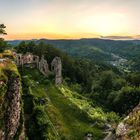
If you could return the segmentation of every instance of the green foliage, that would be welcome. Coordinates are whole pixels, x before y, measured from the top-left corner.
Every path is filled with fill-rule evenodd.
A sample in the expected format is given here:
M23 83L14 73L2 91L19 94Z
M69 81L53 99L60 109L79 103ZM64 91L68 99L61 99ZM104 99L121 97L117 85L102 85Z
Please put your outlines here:
M74 57L83 58L89 59L98 62L107 62L118 61L118 58L114 57L113 56L112 54L121 58L124 59L124 58L128 60L127 62L123 63L123 65L119 65L119 70L120 68L122 69L123 67L123 71L129 71L130 69L135 71L139 71L140 69L140 60L139 62L140 56L139 57L140 51L140 41L138 40L117 40L99 39L88 39L70 40L56 40L40 39L42 40L37 40L36 42L38 45L41 41L42 42L46 44L50 44L57 48L61 49L62 50L70 55ZM12 41L11 44L17 44L20 42L18 41Z
M7 46L7 44L2 37L1 39L0 37L0 53L4 51ZM6 35L7 34L5 30L6 26L4 24L0 24L0 35Z
M116 79L115 78L113 85L113 89L117 91L121 89L123 87L127 85L127 84L126 80L120 77Z
M70 55L74 57L82 58L86 58L96 61L105 60L105 61L110 59L111 57L111 55L103 50L97 47L96 48L96 44L90 42L90 38L88 41L88 39L86 40L83 39L79 40L40 40L36 42L44 42L46 44L50 44L62 50Z
M6 26L4 24L0 24L0 35L3 34L1 35L6 35L7 34L5 30Z
M103 91L106 90L104 91L108 91L112 90L113 86L113 82L115 75L112 71L104 71L101 76L100 85Z
M130 131L129 130L128 136L132 139L136 139L138 135L138 133L135 129Z
M119 105L119 102L124 102L122 101L120 100L121 98L117 100L119 95L121 94L120 90L130 84L135 86L139 84L139 77L138 79L136 74L136 76L131 75L130 77L125 79L125 77L116 69L115 68L105 64L99 63L94 62L87 59L74 59L71 57L62 52L58 49L55 48L50 45L46 45L45 43L41 42L40 41L37 45L33 42L22 42L18 45L17 50L20 53L32 52L31 53L41 56L44 55L48 62L50 66L50 64L54 57L57 56L61 57L63 66L63 70L62 71L65 81L71 88L72 89L77 91L88 97L92 98L95 101L107 108L111 110L114 110L120 113L123 113L128 111L128 109L121 111L121 109L120 108L116 109L116 100ZM103 52L99 49L95 49L94 47L94 50L101 52ZM49 79L53 79L51 77L54 75L50 75ZM124 97L122 97L122 100L123 100ZM128 95L129 97L129 92Z
M41 57L43 54L49 65L55 56L61 57L63 66L63 74L64 82L68 87L64 86L59 88L51 84L52 78L54 75L51 73L47 79L36 70L32 69L22 69L21 71L23 83L23 93L25 120L25 126L27 129L27 135L29 139L39 140L54 139L54 140L58 138L63 139L69 139L73 140L76 138L83 139L85 133L90 132L94 134L94 139L103 139L102 129L105 123L115 124L120 119L116 113L109 111L114 111L121 114L128 113L137 105L140 100L140 87L139 89L140 81L140 73L132 73L127 76L123 73L120 73L118 69L104 63L99 63L99 59L102 59L106 57L105 61L112 59L111 55L105 51L117 53L124 56L129 59L134 56L126 55L125 52L126 48L123 47L122 52L117 46L111 50L103 46L103 47L97 44L94 46L91 42L87 45L82 45L80 42L80 46L76 47L71 44L71 47L65 47L62 49L69 53L73 56L78 57L83 57L88 59L78 58L73 58L64 53L51 45L40 42L37 43L33 42L21 42L16 48L18 53L23 53L30 52ZM7 80L7 74L10 74L9 69L12 71L12 77L20 76L16 68L13 64L8 62L10 64L5 68L0 68L0 77L5 83ZM6 91L7 86L2 86L0 89L1 93L0 98L0 103L4 102L3 101L3 96ZM2 39L1 46L4 46L5 43ZM133 131L130 135L133 137L135 134ZM2 122L0 125L3 126ZM43 98L43 103L41 102Z
M39 131L45 125L41 124L47 120L47 122L49 122L47 130L43 132L47 134L42 134L42 135L46 135L50 138L54 135L56 140L58 135L60 139L70 139L75 140L78 136L78 138L83 139L86 132L91 132L94 134L94 138L98 140L98 139L102 139L103 135L101 132L103 128L98 128L98 127L102 121L102 117L106 117L104 112L100 109L94 109L94 113L97 114L95 118L93 114L94 119L93 119L89 117L88 116L86 108L88 108L88 103L89 101L84 97L78 94L76 94L69 90L65 87L69 92L69 97L65 96L66 92L64 94L56 87L51 84L47 83L49 84L44 83L44 79L42 75L36 70L32 69L32 73L31 70L26 68L23 74L27 76L24 76L25 83L30 85L30 90L31 90L30 94L34 97L30 100L33 100L34 104L34 106L32 110L30 115L31 121L28 122L32 124L28 126L29 130L26 131L30 134L27 135L30 136L30 138L34 131L34 135L32 137L33 139L34 138L36 133L39 135L35 137L40 137L41 136L37 133L42 133L41 132L37 132L36 123L33 122L37 122L40 124L38 128L40 128ZM43 105L39 105L38 102L41 98L46 99L47 99L47 104ZM91 127L91 124L96 122L94 121L99 121L99 125L97 126ZM30 107L30 103L28 103L32 101L26 102L25 103L28 107L29 108ZM55 130L55 128L58 133L59 134L55 136ZM26 94L25 94L26 101L28 97ZM40 117L45 115L45 118ZM52 127L51 123L52 121L53 125ZM80 108L81 105L83 109ZM34 118L36 116L38 119ZM109 120L112 120L113 122L113 118ZM111 118L111 113L110 115L109 115ZM71 97L71 99L68 98ZM46 88L47 85L47 90ZM52 128L54 129L49 129Z
M127 86L127 87L122 88L117 96L114 101L115 106L115 110L121 113L129 112L139 103L140 99L140 88L135 88Z
M94 92L89 96L92 98L103 105L107 108L121 114L128 113L139 103L140 99L140 98L139 79L137 78L136 74L132 74L128 77L125 80L124 78L117 75L111 71L103 71L101 74L100 80L96 85L94 89Z
M91 104L91 100L84 97L80 95L76 92L73 91L73 92L66 87L64 86L58 88L60 89L60 90L64 95L66 97L74 104L79 108L88 114L93 120L98 121L100 122L98 123L105 122L113 122L113 123L118 121L119 119L119 117L114 113L113 112L109 113L105 113L102 108L101 108L95 104Z
M81 93L82 88L80 84L76 83L75 84L71 84L70 87L73 91L75 91L79 93Z
M45 111L44 106L37 106L37 104L34 108L33 113L31 116L32 119L30 119L30 123L29 126L30 124L29 133L29 138L31 138L35 140L47 140L48 124L48 122L46 118L46 114Z
M27 47L25 41L24 41L20 43L17 48L16 48L18 53L26 53L27 51Z
M129 74L128 77L127 77L130 84L130 85L138 87L140 86L140 73L131 73L133 74Z
M4 127L4 112L3 107L4 101L4 97L6 93L7 89L7 85L4 83L2 84L0 84L0 129L3 129ZM6 104L6 103L5 102L5 104Z
M45 80L43 75L42 75L36 70L31 69L31 70L28 71L28 69L21 69L22 78L23 82L23 98L24 102L25 124L27 136L30 139L40 140L44 140L49 139L56 140L57 138L52 128L49 120L47 116L47 102L45 88L47 86L45 86L48 81L46 83L46 78ZM42 104L42 98L44 102ZM39 83L43 83L43 85L42 85ZM30 73L31 71L32 70L32 73Z
M102 62L118 61L118 59L111 54L114 54L119 57L124 59L125 58L129 61L125 63L123 63L123 67L121 64L118 69L123 68L123 72L124 70L124 68L129 69L135 70L139 71L140 69L140 60L139 62L140 56L139 57L140 51L140 41L138 40L116 40L98 39L88 39L70 40L49 40L42 39L37 41L37 43L38 43L43 41L44 43L53 45L53 46L62 50L70 55L74 57L83 58L89 59L98 62Z
M7 42L5 41L3 40L5 39L0 38L0 53L3 52L4 52L4 51L8 46Z
M18 78L18 80L21 80L20 77L18 70L15 64L10 60L5 60L4 63L0 63L0 129L3 130L5 129L5 113L7 110L11 100L10 99L7 95L7 89L12 91L12 90L14 90L9 88L10 84L13 84L9 82L11 79ZM21 102L21 111L19 125L17 129L16 133L13 139L16 140L18 140L22 130L23 125L22 106L22 100ZM20 90L19 88L20 93L18 93L22 95L22 93L21 86L20 88L19 86ZM4 53L6 53L5 51Z

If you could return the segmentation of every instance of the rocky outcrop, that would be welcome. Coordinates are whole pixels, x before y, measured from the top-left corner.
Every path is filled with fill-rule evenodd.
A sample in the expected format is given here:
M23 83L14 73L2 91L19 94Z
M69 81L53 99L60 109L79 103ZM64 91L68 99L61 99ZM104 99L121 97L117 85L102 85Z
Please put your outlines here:
M126 133L127 132L126 125L122 122L120 122L116 130L116 135L118 138L122 138Z
M8 85L8 89L6 94L6 98L7 106L5 113L5 123L4 136L4 140L12 140L16 134L19 126L20 124L21 105L21 86L20 79L19 77L15 77L13 78L10 74L9 76Z
M133 139L138 140L140 139L140 102L128 115L122 122L120 122L116 130L116 132L117 140L129 140Z

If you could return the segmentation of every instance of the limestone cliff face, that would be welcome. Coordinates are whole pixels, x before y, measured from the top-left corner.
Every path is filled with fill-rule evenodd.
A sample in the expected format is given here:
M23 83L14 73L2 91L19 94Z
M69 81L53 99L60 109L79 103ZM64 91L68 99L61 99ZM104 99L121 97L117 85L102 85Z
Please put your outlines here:
M15 135L17 132L20 122L21 106L21 95L20 91L21 87L20 79L19 77L15 77L9 76L8 83L8 89L6 94L6 98L7 106L5 112L5 121L4 119L5 124L4 135L4 140L12 140Z

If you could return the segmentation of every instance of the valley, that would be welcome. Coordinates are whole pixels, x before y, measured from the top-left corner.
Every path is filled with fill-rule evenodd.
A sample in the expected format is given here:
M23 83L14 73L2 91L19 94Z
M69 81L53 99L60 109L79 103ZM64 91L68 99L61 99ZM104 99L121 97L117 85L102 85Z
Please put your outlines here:
M113 59L111 60L113 61L108 61L108 63L116 67L121 71L128 73L131 72L131 66L126 58L123 58L113 53L111 53Z

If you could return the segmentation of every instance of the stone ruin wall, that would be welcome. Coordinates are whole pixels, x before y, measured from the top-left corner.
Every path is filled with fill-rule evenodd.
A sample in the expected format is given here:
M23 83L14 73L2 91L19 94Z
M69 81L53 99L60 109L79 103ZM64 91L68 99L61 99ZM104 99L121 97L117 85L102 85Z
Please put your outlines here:
M1 138L1 140L12 140L16 134L18 130L20 124L21 110L21 95L20 91L21 86L20 79L19 77L13 78L11 75L8 80L8 87L6 95L7 96L6 100L7 98L8 106L6 108L4 117L5 121L4 120L5 126L4 132Z
M47 62L48 61L44 59L44 56L41 57L41 59L39 59L39 56L31 54L32 53L26 53L25 55L21 54L16 54L16 64L19 66L23 66L25 64L35 64L36 66L39 70L44 76L48 76L49 70L49 66ZM55 83L56 85L60 85L62 82L62 63L60 57L55 57L52 62L51 65L51 70L54 72L55 76Z
M37 67L39 62L39 57L30 53L26 53L25 55L19 54L16 55L16 64L18 65L22 65L23 66L25 64L29 64L33 63L36 64Z
M13 140L18 130L20 125L22 125L22 122L20 122L22 108L21 107L21 82L19 76L13 77L12 75L12 71L7 71L6 76L7 74L8 79L7 84L7 89L3 98L3 100L0 105L1 113L3 114L0 114L2 116L0 116L2 120L1 119L3 126L2 124L2 128L0 130L0 140ZM4 65L4 67L7 67L7 62L11 62L11 60L6 58L7 59L0 59L1 66L2 65ZM0 86L4 86L5 82L1 80L0 81Z
M62 66L61 59L59 57L55 57L52 62L51 65L52 72L53 70L55 74L55 81L56 85L58 85L62 83Z
M48 76L49 68L47 61L44 59L44 56L42 56L41 59L38 64L38 68L43 75Z

